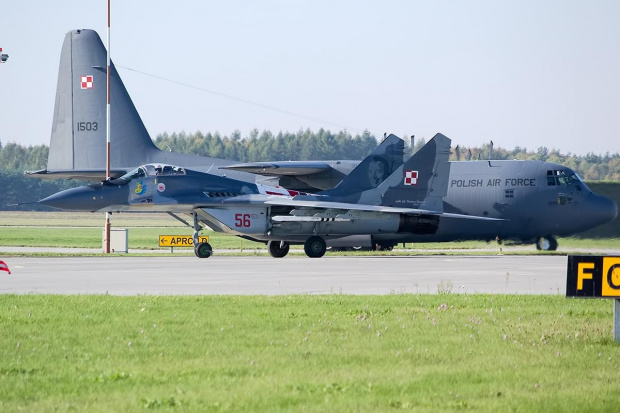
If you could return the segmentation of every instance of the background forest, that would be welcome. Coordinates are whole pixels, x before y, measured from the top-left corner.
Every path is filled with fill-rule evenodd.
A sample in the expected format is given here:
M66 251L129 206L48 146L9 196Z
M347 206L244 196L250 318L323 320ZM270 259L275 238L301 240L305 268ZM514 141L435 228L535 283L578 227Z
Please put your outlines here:
M260 132L255 129L246 137L237 131L228 136L217 133L203 133L199 131L191 134L181 133L159 134L154 141L160 149L245 162L261 161L361 159L373 150L378 143L377 137L367 132L353 135L345 131L335 133L322 129L317 131L301 130L297 133L281 132L275 134L269 131ZM24 176L23 172L27 170L37 170L46 168L49 146L43 145L25 147L15 143L0 142L0 186L2 190L0 210L45 210L37 205L6 206L13 203L34 202L62 189L77 186L75 181L44 181ZM526 160L531 159L544 160L561 164L575 170L585 181L620 181L620 153L574 155L570 153L562 154L559 150L540 147L534 151L519 147L510 150L492 146L490 142L479 147L458 147L459 160L514 159ZM415 139L414 152L425 143L423 139ZM457 142L453 142L452 160L457 160ZM411 140L405 139L407 146Z

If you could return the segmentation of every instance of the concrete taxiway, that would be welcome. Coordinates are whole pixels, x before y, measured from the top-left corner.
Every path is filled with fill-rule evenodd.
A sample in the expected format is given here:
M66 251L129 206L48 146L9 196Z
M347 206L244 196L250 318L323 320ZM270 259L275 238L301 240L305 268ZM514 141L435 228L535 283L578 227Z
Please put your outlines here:
M251 257L215 256L208 259L189 257L78 257L57 258L17 257L4 259L13 274L0 273L0 293L77 294L112 294L116 295L161 294L197 295L204 294L276 295L281 294L369 294L450 292L455 293L538 294L565 294L567 256L490 256L450 256L326 257L319 259L300 257L289 257L278 259L262 256Z

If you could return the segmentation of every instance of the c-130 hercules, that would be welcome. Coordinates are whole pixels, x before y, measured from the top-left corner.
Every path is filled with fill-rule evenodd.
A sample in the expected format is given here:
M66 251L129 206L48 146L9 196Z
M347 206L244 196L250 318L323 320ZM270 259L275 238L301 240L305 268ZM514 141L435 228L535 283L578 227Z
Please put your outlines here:
M238 165L226 160L160 151L152 142L118 74L112 64L111 92L113 99L111 118L112 180L57 193L39 202L62 209L96 211L148 210L192 214L195 233L205 224L213 229L268 243L271 256L285 256L290 243L304 243L308 256L323 256L326 244L346 243L350 245L377 244L388 248L400 242L425 242L478 239L482 240L509 239L536 243L539 249L557 249L555 237L573 234L613 220L617 215L617 206L609 199L592 193L573 171L560 165L541 161L500 161L448 162L450 140L440 134L405 162L402 140L391 135L363 161L269 162ZM49 178L105 179L106 51L98 35L93 30L76 30L67 34L62 51L48 166L46 170L28 173L33 176ZM196 256L211 256L211 246L196 247ZM310 191L325 190L316 194L300 193L296 190ZM274 183L274 176L280 179L278 187Z

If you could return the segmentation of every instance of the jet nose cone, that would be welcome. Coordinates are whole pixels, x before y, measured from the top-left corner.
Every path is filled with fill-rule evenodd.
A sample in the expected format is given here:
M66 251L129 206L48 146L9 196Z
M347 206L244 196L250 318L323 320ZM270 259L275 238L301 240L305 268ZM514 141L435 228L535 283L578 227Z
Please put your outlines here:
M123 187L99 185L90 185L70 189L59 192L39 201L39 203L48 206L59 209L71 211L88 211L92 212L109 209L113 209L121 205L127 205L127 189Z
M92 188L86 187L78 187L59 192L54 194L39 201L40 204L63 210L84 211L90 211L89 205L93 203L85 202L90 198L89 193L93 191Z

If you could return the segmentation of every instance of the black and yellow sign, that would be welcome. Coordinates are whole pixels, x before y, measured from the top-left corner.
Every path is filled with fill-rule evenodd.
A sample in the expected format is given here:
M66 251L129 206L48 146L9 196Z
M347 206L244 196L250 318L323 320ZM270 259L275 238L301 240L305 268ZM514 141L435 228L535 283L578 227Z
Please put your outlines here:
M602 256L568 256L567 282L566 297L594 298L613 298L620 299L620 257Z
M193 237L184 235L159 235L159 247L193 247ZM210 241L208 236L199 236L199 242L201 243Z

